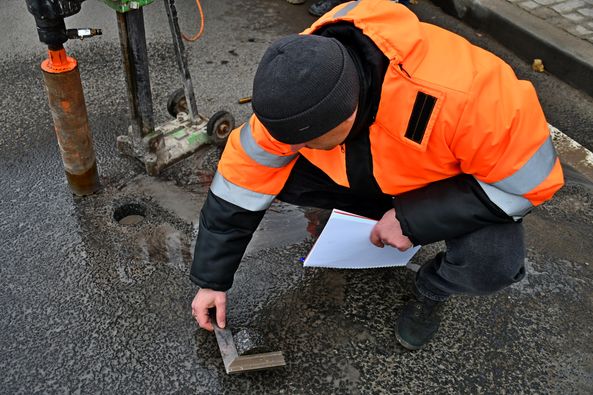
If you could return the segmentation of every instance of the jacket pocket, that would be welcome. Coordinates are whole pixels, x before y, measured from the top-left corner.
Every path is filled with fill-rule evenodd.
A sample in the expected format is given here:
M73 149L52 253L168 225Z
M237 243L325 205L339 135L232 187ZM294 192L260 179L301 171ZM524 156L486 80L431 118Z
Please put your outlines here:
M387 84L384 84L383 95L376 118L376 122L391 135L407 146L419 151L426 151L429 140L443 103L445 96L443 92L413 83L411 79L401 77L395 78Z

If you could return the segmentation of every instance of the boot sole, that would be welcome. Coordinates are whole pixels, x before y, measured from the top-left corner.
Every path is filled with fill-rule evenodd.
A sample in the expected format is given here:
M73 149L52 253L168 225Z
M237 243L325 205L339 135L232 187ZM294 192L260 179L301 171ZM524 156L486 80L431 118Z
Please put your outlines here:
M414 351L419 349L423 347L423 345L417 346L411 344L406 341L400 337L399 332L399 326L396 327L396 332L395 334L396 338L401 345L405 348L411 351Z

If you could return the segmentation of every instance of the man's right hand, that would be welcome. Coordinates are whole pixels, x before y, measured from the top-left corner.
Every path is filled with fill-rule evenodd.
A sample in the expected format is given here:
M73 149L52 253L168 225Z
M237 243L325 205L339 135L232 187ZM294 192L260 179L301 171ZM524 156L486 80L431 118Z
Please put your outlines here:
M216 308L216 320L220 328L225 328L226 306L226 292L217 291L210 289L202 288L197 293L192 303L192 314L200 327L209 331L213 331L213 326L210 320L209 311L210 308Z

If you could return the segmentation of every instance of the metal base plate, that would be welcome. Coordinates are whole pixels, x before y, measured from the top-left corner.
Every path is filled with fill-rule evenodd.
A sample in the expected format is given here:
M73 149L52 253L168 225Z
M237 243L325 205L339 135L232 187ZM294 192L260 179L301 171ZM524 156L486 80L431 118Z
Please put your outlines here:
M148 174L152 176L158 175L161 170L193 154L202 146L211 142L210 138L207 134L207 119L200 116L197 122L192 123L187 114L179 113L177 118L165 124L156 127L154 132L142 138L133 138L138 134L131 131L127 136L117 136L117 147L120 153L137 158L144 163Z

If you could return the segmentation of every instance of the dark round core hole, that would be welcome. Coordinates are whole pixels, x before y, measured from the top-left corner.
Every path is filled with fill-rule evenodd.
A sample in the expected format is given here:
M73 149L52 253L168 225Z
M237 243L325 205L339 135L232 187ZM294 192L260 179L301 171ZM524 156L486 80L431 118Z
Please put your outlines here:
M124 204L116 208L114 212L113 217L119 224L124 225L135 225L141 222L145 217L146 213L146 209L143 205L136 203L127 203L129 204Z

